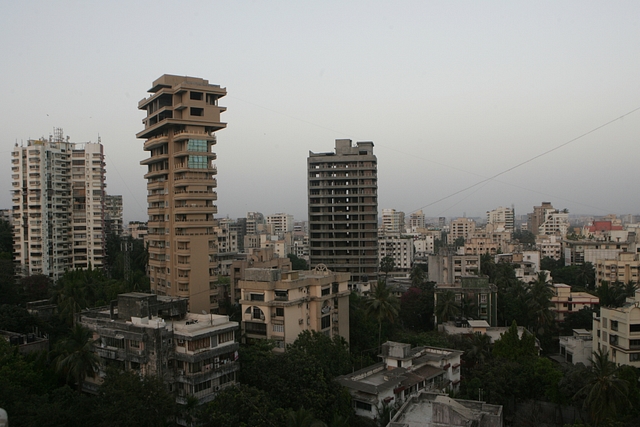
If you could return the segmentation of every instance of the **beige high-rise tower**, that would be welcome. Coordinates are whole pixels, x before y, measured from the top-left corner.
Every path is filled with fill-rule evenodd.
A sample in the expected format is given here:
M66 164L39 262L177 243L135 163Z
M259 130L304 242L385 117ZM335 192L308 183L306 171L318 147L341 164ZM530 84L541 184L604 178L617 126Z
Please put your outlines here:
M153 95L140 101L138 107L148 113L143 122L146 128L137 134L138 138L145 139L144 148L151 156L140 163L149 167L145 177L148 181L148 215L149 273L152 289L159 295L189 297L189 311L196 313L203 311L210 312L218 293L216 282L217 278L215 255L217 251L217 237L214 230L216 212L216 167L213 163L216 157L211 148L216 144L215 132L226 127L226 123L220 123L220 114L227 109L218 105L218 99L226 95L226 89L199 78L169 75L163 75L155 81L149 91Z

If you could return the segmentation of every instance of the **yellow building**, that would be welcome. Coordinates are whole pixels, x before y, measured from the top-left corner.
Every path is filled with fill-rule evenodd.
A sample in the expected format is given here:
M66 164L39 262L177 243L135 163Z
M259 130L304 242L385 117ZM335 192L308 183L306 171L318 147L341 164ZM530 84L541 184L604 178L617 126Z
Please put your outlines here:
M349 295L348 284L350 277L349 273L335 273L328 270L322 264L310 271L283 271L279 269L261 268L248 268L244 270L244 279L238 282L241 290L242 328L247 340L260 339L275 339L277 350L283 351L286 345L294 342L300 333L307 330L321 332L330 337L341 336L349 342Z
M586 292L571 292L571 286L564 284L553 284L554 296L550 299L553 306L551 309L555 315L556 321L564 321L566 316L571 313L577 312L586 307L594 308L599 305L599 298Z
M610 360L617 364L629 365L640 368L640 291L637 291L634 298L627 298L627 302L621 307L613 308L601 307L600 312L600 317L594 317L592 334L593 332L594 352L598 349L604 352L608 352Z

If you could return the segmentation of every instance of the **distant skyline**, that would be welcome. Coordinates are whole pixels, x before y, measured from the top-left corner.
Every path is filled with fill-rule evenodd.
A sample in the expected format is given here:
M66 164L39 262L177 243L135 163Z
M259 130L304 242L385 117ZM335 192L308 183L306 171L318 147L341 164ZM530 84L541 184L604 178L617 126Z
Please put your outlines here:
M574 214L605 215L609 213L640 215L640 201L635 190L639 179L640 137L640 1L447 2L423 1L228 2L188 1L51 2L39 1L5 3L0 28L5 87L1 109L3 124L0 155L5 175L0 181L0 208L11 208L11 151L14 144L49 135L58 126L75 142L101 141L105 146L108 194L123 194L126 221L147 219L145 168L138 163L149 156L134 135L143 129L144 113L136 108L153 81L164 73L200 77L227 88L228 95L219 102L229 109L222 116L228 127L217 134L218 217L242 218L249 211L290 213L299 221L307 218L306 160L309 152L332 152L335 140L372 141L378 161L379 209L392 208L409 213L422 208L427 217L484 217L487 210L514 205L517 215L525 214L545 200ZM487 181L531 158L529 162Z

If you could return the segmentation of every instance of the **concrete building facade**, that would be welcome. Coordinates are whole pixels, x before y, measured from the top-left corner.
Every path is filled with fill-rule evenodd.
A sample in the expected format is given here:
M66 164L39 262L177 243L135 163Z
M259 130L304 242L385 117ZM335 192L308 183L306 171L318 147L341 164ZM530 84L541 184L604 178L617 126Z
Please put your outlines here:
M355 283L375 280L378 269L378 240L377 159L373 152L373 142L358 142L354 147L351 140L341 139L335 141L335 152L323 153L309 153L308 162L308 194L310 262L312 268L321 264L337 273L351 273L351 281Z
M379 262L381 262L384 257L391 257L394 261L395 271L408 271L413 267L414 251L414 240L409 237L401 237L398 235L384 235L379 237Z
M244 270L244 279L239 281L241 292L242 321L243 332L248 340L271 339L276 341L276 351L284 351L287 344L292 344L301 332L308 330L321 332L330 337L341 336L349 343L349 273L333 273L323 266L317 266L313 271L285 271L267 268L249 268Z
M105 168L103 146L99 143L70 143L68 137L64 138L62 129L57 128L49 139L29 140L26 146L15 146L12 155L12 188L14 249L15 259L22 267L22 274L44 274L56 280L67 270L75 268L102 267L105 254Z
M159 295L164 295L189 298L190 311L199 313L203 310L209 312L213 309L209 297L217 293L216 270L217 237L214 230L217 194L216 167L213 162L217 155L211 151L216 142L215 132L226 127L225 123L220 122L220 116L226 109L218 105L218 100L226 95L227 90L200 78L168 75L163 75L155 81L149 91L152 95L139 102L138 108L145 111L144 130L138 133L137 137L145 140L143 149L151 155L140 163L147 166L148 214L149 273L152 290Z
M113 233L121 237L123 233L123 199L121 195L105 195L105 234Z
M593 351L600 350L604 352L608 352L610 360L617 364L629 365L640 369L640 291L636 291L635 296L627 299L626 303L621 307L615 308L605 307L601 307L599 317L594 314L593 327Z
M640 254L631 252L620 252L615 259L598 259L595 264L596 280L596 285L600 286L604 280L610 283L618 282L625 283L631 282L638 283L640 267Z
M135 293L119 294L116 306L87 310L79 315L79 324L93 331L94 349L101 361L99 376L88 378L83 389L96 393L107 365L134 372L142 376L151 375L161 379L175 395L178 403L185 404L188 396L195 396L200 404L211 401L221 389L236 384L236 375L239 368L236 337L239 327L238 323L229 321L228 316L187 313L187 299Z
M499 231L509 231L513 232L515 229L514 225L514 221L515 217L513 208L499 207L495 209L487 212L487 224L492 224L494 230Z
M401 233L405 232L405 216L404 212L398 211L394 209L382 209L382 226L383 230L387 233Z

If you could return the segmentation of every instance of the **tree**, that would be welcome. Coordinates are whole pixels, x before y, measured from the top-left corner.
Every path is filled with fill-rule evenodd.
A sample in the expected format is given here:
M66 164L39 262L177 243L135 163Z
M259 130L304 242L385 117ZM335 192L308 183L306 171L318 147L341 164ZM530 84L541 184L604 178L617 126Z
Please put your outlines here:
M432 319L434 312L434 296L433 287L422 286L424 288L413 287L409 288L400 298L400 308L399 315L404 327L409 328L415 331L424 331L432 328Z
M367 308L366 310L367 314L378 322L378 347L381 343L382 323L385 319L392 323L398 315L399 305L398 299L394 296L384 280L379 280L373 288L369 297L366 301Z
M529 326L534 326L537 333L543 335L554 322L554 316L550 309L551 305L551 299L553 296L553 292L551 288L547 283L547 274L544 272L539 272L536 280L530 284L527 293L527 304L529 311L529 319L531 323Z
M98 399L99 403L98 411L102 420L102 426L143 427L152 427L173 425L173 419L176 413L176 404L174 396L167 391L163 382L159 378L149 375L140 376L130 371L121 371L113 369L108 371L104 382L100 388Z
M288 414L286 420L286 427L326 427L326 424L315 418L312 412L302 407L296 411L290 410Z
M488 334L474 333L469 339L469 348L465 353L464 358L470 368L476 365L482 365L491 358L491 338Z
M413 287L417 287L418 288L422 286L425 280L425 272L418 264L414 264L413 268L411 269L410 276L411 282Z
M35 301L49 298L51 290L51 280L48 276L40 274L23 277L20 282L24 297L24 301Z
M318 363L326 372L328 376L332 378L352 371L351 357L349 353L349 345L344 338L338 335L331 338L320 332L307 330L300 333L295 342L287 347L287 352L294 356L298 352L313 356L317 359Z
M381 271L385 273L385 283L389 272L393 271L395 268L395 260L391 257L387 256L383 258L382 259L380 263L380 271Z
M586 395L584 402L584 408L589 411L592 419L596 425L607 419L616 417L621 410L629 404L627 394L630 384L626 381L617 377L618 368L613 362L609 360L608 352L600 350L594 352L591 361L591 369L588 375L588 383L583 390Z
M508 330L494 343L493 352L493 356L516 361L521 358L529 356L536 356L537 352L535 346L535 338L530 333L524 332L520 338L516 322L514 321Z
M450 291L445 291L445 292L437 294L437 300L435 310L438 323L442 323L459 314L460 310L460 306L456 301L456 296L454 292Z
M76 324L71 331L71 335L63 339L58 342L55 349L58 355L55 361L57 371L65 377L67 382L74 381L79 392L81 390L84 379L88 376L93 376L97 370L99 365L99 359L94 350L93 346L92 331Z
M291 261L293 270L308 270L309 268L307 261L298 257L294 254L293 253L288 255L288 257Z
M570 313L565 316L564 322L562 322L562 333L565 335L572 335L574 329L584 329L591 330L593 323L593 310L589 307L585 307L578 311Z
M233 426L245 426L266 427L281 426L285 424L286 411L280 408L269 392L243 384L238 384L234 386L226 388L219 392L214 400L202 406L197 414L197 425L204 427Z

